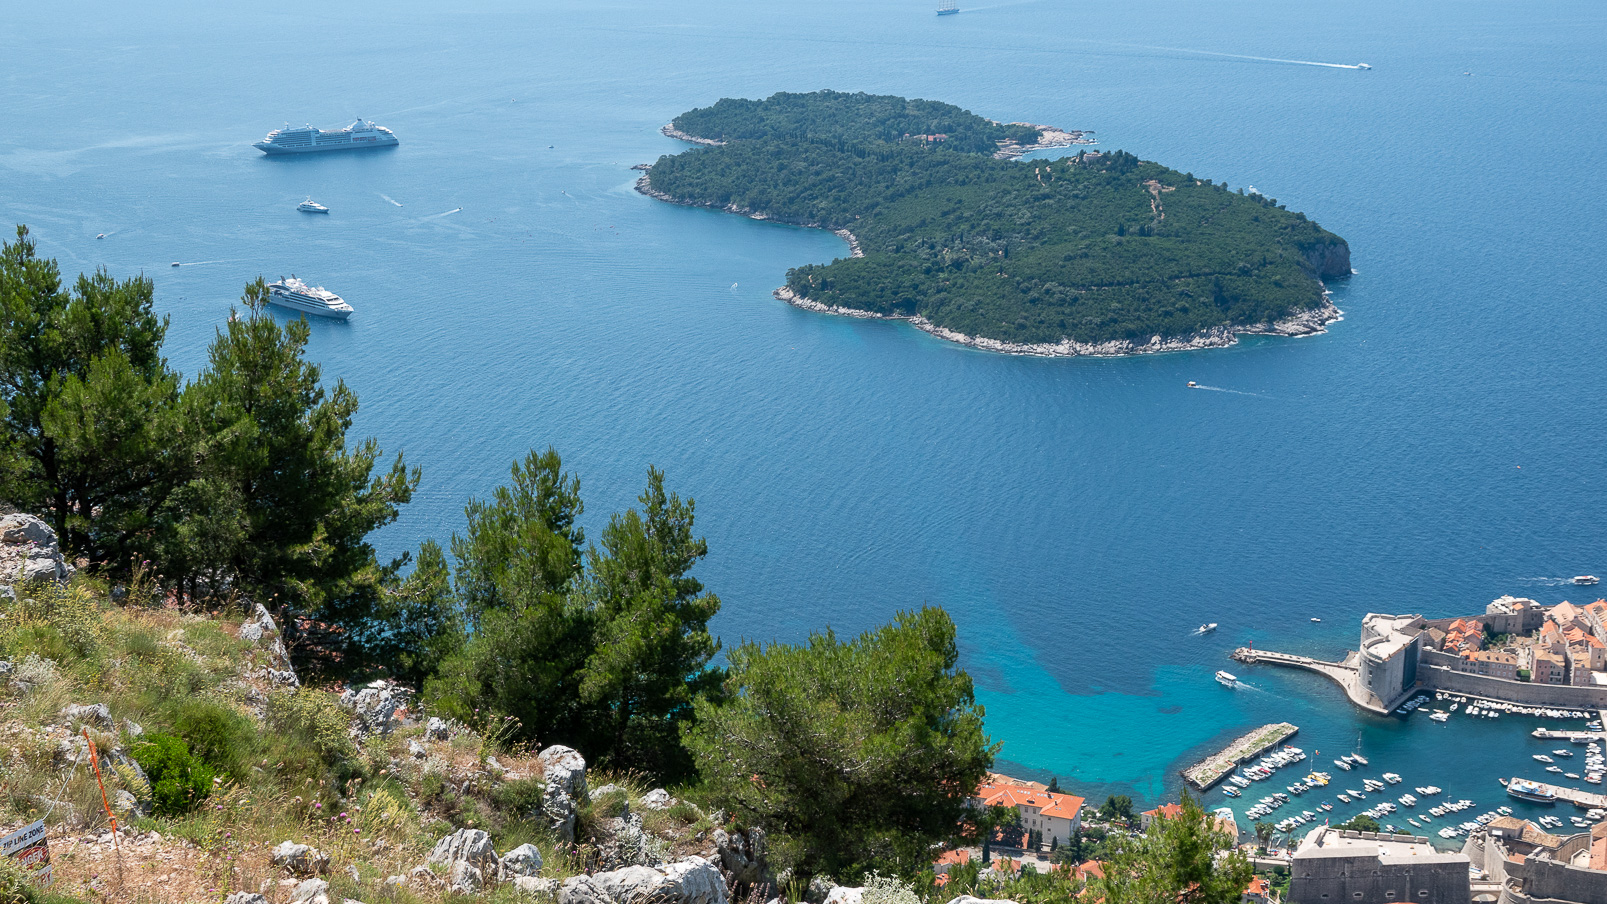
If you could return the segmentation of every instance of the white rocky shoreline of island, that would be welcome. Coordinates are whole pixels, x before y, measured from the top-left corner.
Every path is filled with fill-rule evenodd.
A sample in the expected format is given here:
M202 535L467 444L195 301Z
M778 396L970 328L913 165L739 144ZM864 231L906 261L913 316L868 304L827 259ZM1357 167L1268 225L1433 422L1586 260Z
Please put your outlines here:
M772 293L777 299L805 310L864 319L903 321L938 338L981 350L1012 355L1044 357L1116 357L1226 347L1236 344L1240 335L1262 335L1288 337L1304 337L1325 333L1327 324L1341 320L1343 312L1333 305L1328 292L1324 292L1321 305L1278 321L1255 324L1216 327L1184 337L1153 336L1146 342L1115 340L1099 343L1083 343L1067 338L1055 343L1016 343L965 334L939 326L919 315L895 315L829 305L800 296L784 285Z
M1094 130L1064 130L1057 127L1039 124L1019 122L1009 124L1029 127L1038 130L1040 134L1038 141L1027 145L1021 145L1013 142L1003 145L992 155L996 159L1018 159L1026 154L1034 151L1064 148L1080 145L1097 145L1097 140L1090 137L1094 134ZM995 121L994 125L1001 125Z

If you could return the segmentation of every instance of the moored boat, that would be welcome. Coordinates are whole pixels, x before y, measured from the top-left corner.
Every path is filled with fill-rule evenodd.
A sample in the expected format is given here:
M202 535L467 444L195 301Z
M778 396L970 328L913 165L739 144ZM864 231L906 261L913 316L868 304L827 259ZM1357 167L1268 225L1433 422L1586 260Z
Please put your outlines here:
M344 320L353 313L353 308L339 296L321 287L312 287L293 276L268 284L269 302L284 307L304 313Z

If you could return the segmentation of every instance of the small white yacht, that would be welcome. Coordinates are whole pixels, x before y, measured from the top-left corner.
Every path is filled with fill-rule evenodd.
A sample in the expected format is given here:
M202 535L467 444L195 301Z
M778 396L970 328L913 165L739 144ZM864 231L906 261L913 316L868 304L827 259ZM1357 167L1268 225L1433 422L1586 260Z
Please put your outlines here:
M1234 675L1223 670L1220 670L1215 673L1215 679L1220 683L1228 687L1236 687L1238 680Z
M1211 632L1217 629L1217 623L1205 623L1198 628L1197 633L1203 635Z
M343 320L349 319L354 309L339 296L321 287L311 287L293 275L268 284L270 302L300 312Z
M309 195L306 200L297 206L297 211L316 213L322 213L326 214L330 212L328 207L312 200Z
M1599 583L1599 578L1593 575L1581 575L1573 577L1572 583L1576 585L1587 586Z

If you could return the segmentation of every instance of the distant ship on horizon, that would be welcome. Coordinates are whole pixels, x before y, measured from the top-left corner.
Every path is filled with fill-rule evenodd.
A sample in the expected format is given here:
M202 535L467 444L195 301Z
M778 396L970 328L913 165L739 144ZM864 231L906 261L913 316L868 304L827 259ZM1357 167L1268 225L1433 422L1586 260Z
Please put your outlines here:
M270 155L376 148L397 146L400 142L389 129L360 118L347 127L337 130L321 130L308 125L297 129L285 128L271 131L260 141L252 145Z
M959 10L957 6L957 0L939 0L937 11L939 16L956 14Z

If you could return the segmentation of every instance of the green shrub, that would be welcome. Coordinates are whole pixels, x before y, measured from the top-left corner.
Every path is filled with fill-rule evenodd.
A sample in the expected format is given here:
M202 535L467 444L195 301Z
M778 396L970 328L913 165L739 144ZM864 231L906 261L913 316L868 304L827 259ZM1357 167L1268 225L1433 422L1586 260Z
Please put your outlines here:
M185 740L195 755L199 757L217 773L236 781L243 781L248 774L251 756L257 745L257 731L252 720L221 701L204 698L191 698L176 704L171 711L170 724L172 732Z
M495 787L491 794L491 803L499 812L513 819L528 819L542 812L542 806L544 789L542 781L536 778L525 778L506 781Z
M210 794L214 775L212 768L193 755L188 745L181 739L173 736L152 733L145 736L130 752L150 779L154 814L158 816L180 816L190 811Z

